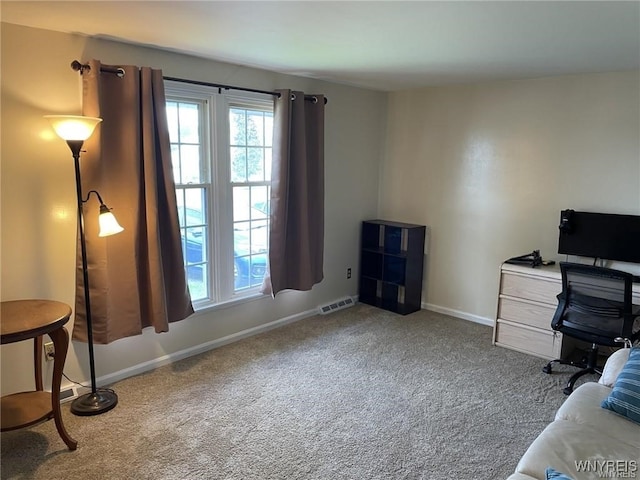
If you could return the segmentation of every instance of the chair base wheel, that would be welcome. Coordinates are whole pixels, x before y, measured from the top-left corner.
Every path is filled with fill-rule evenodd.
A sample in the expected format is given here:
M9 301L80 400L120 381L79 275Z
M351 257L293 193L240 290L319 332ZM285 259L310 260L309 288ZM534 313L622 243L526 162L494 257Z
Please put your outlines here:
M573 388L571 387L566 387L563 389L563 393L566 395L571 395L573 391Z
M546 365L546 366L542 368L542 371L547 374L551 374L552 373L552 369L551 365Z

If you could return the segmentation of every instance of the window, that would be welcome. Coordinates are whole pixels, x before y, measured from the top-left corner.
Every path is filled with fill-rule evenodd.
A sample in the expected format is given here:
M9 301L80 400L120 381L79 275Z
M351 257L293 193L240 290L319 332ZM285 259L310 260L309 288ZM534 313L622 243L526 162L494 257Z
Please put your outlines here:
M231 179L233 203L235 290L260 286L266 270L268 247L270 186L271 168L272 112L259 111L238 106L229 109Z
M247 95L218 94L217 89L166 82L167 112L171 145L171 151L185 267L192 299L196 305L214 304L257 294L264 278L268 259L272 133L273 124L272 99Z

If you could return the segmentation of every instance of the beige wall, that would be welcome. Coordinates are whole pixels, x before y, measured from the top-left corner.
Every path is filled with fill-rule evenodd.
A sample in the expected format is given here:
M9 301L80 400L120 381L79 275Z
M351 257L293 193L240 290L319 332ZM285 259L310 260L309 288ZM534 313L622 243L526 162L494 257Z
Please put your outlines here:
M430 234L423 302L477 320L492 319L495 314L499 264L507 258L540 249L544 258L558 260L557 247L559 212L564 208L640 215L640 79L637 72L561 77L404 91L391 94L389 103L387 149L381 176L380 211L381 217L429 225Z
M42 115L60 113L80 114L81 108L80 76L69 67L72 60L98 59L107 64L133 64L161 68L165 75L262 89L291 88L327 94L329 101L326 111L326 220L324 281L306 293L292 292L279 295L277 299L263 298L236 306L203 313L171 326L170 333L158 335L149 331L139 336L96 347L97 376L110 379L151 366L158 361L235 333L306 312L325 302L357 293L357 277L346 280L346 268L358 269L359 221L376 215L379 167L386 114L386 94L210 61L174 53L6 24L2 24L1 147L1 300L25 298L50 298L74 305L74 266L76 225L73 163L68 147L54 135ZM23 343L1 346L1 382L3 394L32 388L31 345ZM64 371L73 379L84 382L89 376L86 344L72 342Z

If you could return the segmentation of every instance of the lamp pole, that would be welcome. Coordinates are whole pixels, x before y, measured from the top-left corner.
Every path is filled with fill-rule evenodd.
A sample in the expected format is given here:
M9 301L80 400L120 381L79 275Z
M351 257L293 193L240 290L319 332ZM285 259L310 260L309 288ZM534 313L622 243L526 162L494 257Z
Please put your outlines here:
M96 385L95 362L93 339L93 331L90 298L87 252L84 225L83 199L80 168L80 152L83 144L83 140L67 140L74 159L76 184L78 216L78 225L80 238L85 308L91 384L91 392L75 399L71 405L71 412L77 415L84 416L101 414L115 407L118 401L117 395L111 390L98 390Z
M115 402L111 401L108 402L108 408L101 406L104 402L98 394L96 385L95 364L92 321L90 300L88 268L86 241L84 230L84 223L83 200L80 170L80 153L83 143L81 140L68 140L67 143L71 149L74 160L76 185L78 217L78 225L80 238L84 292L86 319L87 336L89 355L90 372L91 382L91 394L80 397L72 402L71 409L72 413L79 415L91 415L101 413L114 407L117 403L117 397L114 392Z

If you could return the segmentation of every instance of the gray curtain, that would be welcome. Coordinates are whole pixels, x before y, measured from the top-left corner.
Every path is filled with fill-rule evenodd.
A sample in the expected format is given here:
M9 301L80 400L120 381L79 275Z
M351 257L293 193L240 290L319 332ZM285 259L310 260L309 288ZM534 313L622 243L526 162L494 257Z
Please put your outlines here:
M271 199L271 222L269 256L269 274L264 283L263 292L275 295L284 289L309 290L323 279L324 213L324 95L307 96L302 92L279 90L280 96L275 98L273 137Z
M94 342L105 344L124 337L140 334L145 327L153 327L156 332L167 332L169 323L187 318L193 311L183 265L182 250L172 168L162 72L145 67L123 66L124 76L101 71L100 61L92 60L88 71L83 72L83 114L104 119L86 143L80 160L83 192L97 190L125 230L111 237L99 238L97 221L99 204L93 196L86 204L84 211L90 294ZM75 316L73 339L86 341L86 321L81 256L78 248Z

